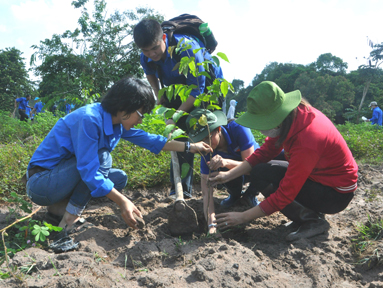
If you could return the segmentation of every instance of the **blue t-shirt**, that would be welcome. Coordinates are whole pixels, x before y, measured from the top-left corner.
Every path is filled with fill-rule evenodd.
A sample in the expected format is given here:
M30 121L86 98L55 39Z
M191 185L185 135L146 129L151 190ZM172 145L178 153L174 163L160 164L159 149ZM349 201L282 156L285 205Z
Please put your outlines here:
M205 86L205 76L199 76L198 79L189 73L187 78L179 74L178 69L172 71L175 66L178 62L173 58L175 57L171 58L168 52L168 40L166 37L166 60L154 61L141 53L141 60L140 58L141 65L146 75L155 75L158 77L156 70L149 66L147 62L153 62L162 69L162 78L164 85L168 86L174 84L179 84L196 85L200 89L193 89L190 94L194 97L196 97L204 92ZM201 63L206 60L212 60L211 55L204 49L199 50L195 55L193 52L194 49L198 49L205 46L196 39L190 36L186 35L174 34L177 43L183 38L191 41L189 44L193 47L181 53L180 58L187 56L190 57L195 57L195 63ZM213 66L214 72L217 78L223 78L222 69L214 65ZM200 72L205 71L202 65L198 67Z
M260 146L255 140L253 135L250 129L245 127L238 124L234 121L230 121L227 125L221 127L221 132L223 136L224 136L228 146L227 148L228 152L213 150L212 157L218 154L219 155L226 159L232 159L238 161L242 161L241 152L246 150L253 146L254 146L254 150L258 149ZM210 161L210 153L204 156L206 158L201 157L201 174L209 174L209 169L206 162Z
M66 114L69 114L71 109L71 105L70 104L66 104L65 106L66 112Z
M26 107L26 111L25 112L28 117L29 118L30 118L30 114L31 110L29 107Z
M36 114L40 113L41 112L43 107L45 104L41 102L37 102L36 104L35 102L34 109L36 110Z
M28 169L38 166L51 170L63 159L69 159L75 156L77 160L77 168L82 179L91 191L92 197L99 197L107 195L112 189L114 185L112 181L104 177L98 170L100 165L98 155L98 151L103 148L107 149L111 152L116 146L121 138L125 139L154 153L158 154L166 143L168 139L160 135L150 134L142 130L133 128L129 130L125 130L121 124L112 125L112 115L104 111L100 103L94 103L80 108L64 117L59 119L55 125L34 153L28 165Z
M370 120L372 124L372 125L376 124L380 126L382 126L382 111L379 107L375 107L377 108L374 108L372 118Z
M19 97L21 98L17 98L16 101L17 102L19 102L19 105L18 109L26 110L29 101L24 97Z

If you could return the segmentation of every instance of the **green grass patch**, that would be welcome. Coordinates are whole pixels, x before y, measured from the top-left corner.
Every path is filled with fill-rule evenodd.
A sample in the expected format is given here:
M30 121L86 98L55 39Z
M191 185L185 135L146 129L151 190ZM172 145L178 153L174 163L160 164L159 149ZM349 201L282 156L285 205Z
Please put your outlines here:
M383 237L383 219L372 220L369 214L366 223L361 223L357 224L358 235L352 240L353 244L353 250L357 265L367 265L367 267L375 266L383 264L383 260L381 256L378 252L377 246Z

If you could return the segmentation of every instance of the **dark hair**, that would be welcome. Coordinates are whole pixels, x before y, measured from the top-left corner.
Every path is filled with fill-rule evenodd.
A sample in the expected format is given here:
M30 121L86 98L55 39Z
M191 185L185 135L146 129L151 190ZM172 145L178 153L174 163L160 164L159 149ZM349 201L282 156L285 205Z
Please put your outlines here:
M30 97L29 98L32 96L29 94L28 95L27 93L26 98Z
M152 89L144 82L136 78L131 77L127 77L121 79L112 86L107 93L101 100L101 104L104 110L114 116L120 111L126 112L126 114L130 114L142 107L142 113L148 113L154 108L155 104L155 100Z
M139 48L145 48L151 45L160 40L161 40L163 33L161 26L156 20L150 19L145 19L141 21L135 26L135 27L133 31L133 37L136 44Z
M282 145L286 138L288 134L292 124L294 121L296 117L297 113L297 108L299 107L295 107L290 113L283 121L281 124L281 131L279 139L276 141L275 145L276 147L280 147ZM302 97L300 104L297 106L302 105L306 107L306 109L309 109L311 106L308 101L304 98Z

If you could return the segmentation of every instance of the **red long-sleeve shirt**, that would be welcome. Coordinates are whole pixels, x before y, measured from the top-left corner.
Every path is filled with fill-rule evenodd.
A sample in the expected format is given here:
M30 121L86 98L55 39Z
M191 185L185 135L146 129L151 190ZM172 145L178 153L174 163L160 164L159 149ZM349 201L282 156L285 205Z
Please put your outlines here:
M260 204L260 208L268 215L281 210L295 199L307 179L314 181L333 188L340 193L349 193L355 191L357 186L357 175L358 167L345 141L339 132L333 124L323 113L312 107L307 108L303 105L299 105L297 115L283 144L279 149L274 146L279 137L273 138L267 137L264 144L246 159L252 167L260 163L266 163L276 157L284 148L285 156L289 163L285 176L280 183L279 187L276 192L272 194Z

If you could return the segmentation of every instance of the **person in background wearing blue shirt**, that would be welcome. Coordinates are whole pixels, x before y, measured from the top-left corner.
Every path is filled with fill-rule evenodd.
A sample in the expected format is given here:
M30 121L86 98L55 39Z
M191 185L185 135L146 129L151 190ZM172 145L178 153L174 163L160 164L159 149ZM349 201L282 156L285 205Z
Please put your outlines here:
M207 185L207 181L209 174L209 168L213 171L227 171L239 165L259 147L252 134L250 129L242 126L233 121L228 122L225 113L219 110L212 112L205 109L196 109L189 114L186 123L186 130L190 139L194 142L202 141L210 145L214 151L210 161L210 153L201 158L201 186L203 197L203 209L208 226L210 234L216 233L215 214L213 195L213 188ZM220 205L226 208L231 207L235 202L241 198L242 194L243 185L251 180L247 176L241 176L226 183L225 184L230 196L222 201ZM251 207L257 206L259 202L255 196L245 196ZM201 126L198 121L202 115L206 116L208 126ZM197 119L197 124L190 126L190 119Z
M174 69L178 61L168 53L169 41L171 41L163 31L160 24L156 20L150 19L144 19L135 26L133 34L135 43L141 50L141 65L146 75L148 81L152 87L157 98L160 87L158 77L166 87L173 84L181 84L194 85L198 87L192 90L186 102L182 103L179 97L169 102L166 96L157 99L157 103L166 107L184 111L189 113L195 108L193 104L197 96L203 93L208 83L209 79L202 75L197 78L189 73L187 77L179 73L178 69ZM172 34L177 44L180 40L187 41L191 48L181 53L179 58L186 57L195 57L196 66L206 60L212 60L211 55L204 49L204 44L189 35ZM192 192L194 154L177 153L179 161L180 169L184 163L188 163L190 167L189 171L186 176L182 179L182 184L185 198L192 198ZM214 64L211 68L214 72L216 78L223 78L222 69ZM175 187L173 177L173 168L171 163L170 180L172 184L170 195L175 195ZM183 125L186 117L183 117L177 123L178 126ZM203 65L197 66L200 72L204 71ZM173 120L169 119L165 124L175 124ZM195 53L192 51L199 51Z
M59 119L55 125L34 153L27 167L26 180L27 180L26 189L28 197L35 203L42 206L48 206L48 213L62 218L59 225L68 231L72 230L72 226L78 221L89 200L93 197L106 197L112 200L120 207L122 218L132 228L137 229L135 215L142 217L141 213L131 201L120 192L127 183L127 176L124 171L112 168L112 160L111 153L121 138L157 154L161 151L185 151L206 153L212 149L203 142L193 144L174 141L167 142L167 138L160 135L150 134L139 129L133 127L142 122L145 113L149 113L154 107L155 99L149 86L139 79L128 77L120 80L111 87L100 103L86 105Z
M64 99L65 106L65 110L66 114L72 113L71 112L71 104L67 103L67 101L68 100Z
M34 101L35 100L36 101L34 106L32 110L32 116L33 114L32 120L33 120L35 115L36 115L43 111L42 110L45 104L41 102L40 98L39 97L35 97Z
M18 104L18 111L19 111L20 119L22 121L28 122L27 121L29 117L26 113L26 109L28 108L30 109L33 107L29 106L28 100L29 101L31 97L29 94L25 96L27 97L22 97L15 99L15 110L17 107Z
M372 117L373 118L365 120L368 122L371 122L372 125L377 124L375 125L382 126L382 111L378 106L378 105L376 101L372 101L369 106L373 112Z

